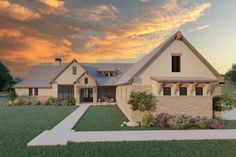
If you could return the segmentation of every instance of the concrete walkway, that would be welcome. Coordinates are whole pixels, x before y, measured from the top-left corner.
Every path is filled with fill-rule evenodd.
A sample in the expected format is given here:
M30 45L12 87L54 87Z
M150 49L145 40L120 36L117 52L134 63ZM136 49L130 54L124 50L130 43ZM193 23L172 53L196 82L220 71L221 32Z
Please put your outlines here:
M143 141L162 140L166 141L171 140L202 140L223 139L236 139L236 129L230 129L226 130L221 129L223 130L158 130L134 131L96 131L80 132L76 132L73 134L71 134L69 141L74 142L105 142L124 141Z
M224 139L236 139L236 129L207 130L156 130L134 131L85 131L87 132L82 131L76 132L72 130L74 126L86 111L92 104L81 104L80 107L73 112L51 130L46 130L31 141L26 146L35 146L58 145L65 145L69 142L104 142L127 141L142 141L163 140L201 140Z
M236 120L236 108L231 109L233 110L229 110L221 112L221 115L222 119L227 120Z
M66 145L70 136L75 132L72 130L71 130L77 122L82 116L86 111L92 104L81 104L80 107L73 112L51 130L46 130L36 137L26 145L28 146L32 146L49 145Z

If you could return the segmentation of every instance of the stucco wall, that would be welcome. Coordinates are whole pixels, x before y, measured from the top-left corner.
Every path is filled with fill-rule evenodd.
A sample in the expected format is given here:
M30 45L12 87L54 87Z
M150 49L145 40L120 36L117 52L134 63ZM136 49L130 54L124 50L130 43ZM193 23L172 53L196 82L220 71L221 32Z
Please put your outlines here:
M18 96L28 96L29 92L28 88L15 88L15 91Z
M54 81L58 84L73 84L76 80L78 78L86 71L76 62L73 62L59 77ZM73 67L77 67L77 74L75 75L74 76L72 72L73 68Z
M81 76L77 81L77 85L80 86L96 86L96 82L87 74L85 74ZM89 83L85 84L85 78L89 79L88 80L88 82Z
M137 76L140 83L143 84L147 85L151 85L151 81L150 77L156 77L154 76L163 77L203 77L211 79L216 79L216 76L205 66L201 60L196 57L193 53L183 42L179 40L175 40L155 61L144 71ZM181 72L177 73L175 73L171 72L171 58L172 54L177 54L175 53L181 54Z
M128 85L118 86L116 89L116 100L117 104L122 111L130 121L134 120L141 119L143 115L144 114L138 111L132 111L128 103L129 98L131 91L146 91L151 93L151 86L147 85L148 86L139 85L135 85L135 84L133 85Z

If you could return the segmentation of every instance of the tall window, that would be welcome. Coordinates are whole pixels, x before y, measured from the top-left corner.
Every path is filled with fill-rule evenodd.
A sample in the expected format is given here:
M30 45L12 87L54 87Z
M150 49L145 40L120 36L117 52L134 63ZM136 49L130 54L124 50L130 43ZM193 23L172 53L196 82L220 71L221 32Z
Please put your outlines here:
M34 95L37 96L38 96L38 88L34 88Z
M198 96L203 95L203 87L196 87L195 92L196 90L196 95Z
M163 87L163 95L166 96L170 96L171 94L171 87Z
M87 84L88 84L88 78L85 78L84 83Z
M32 88L29 88L29 96L32 96L33 90Z
M181 61L180 56L172 56L172 72L180 72L181 68Z
M186 96L187 94L187 87L180 87L180 96Z
M77 75L77 67L73 67L72 73L74 74L72 75Z
M58 97L60 100L64 100L74 98L74 85L58 85Z

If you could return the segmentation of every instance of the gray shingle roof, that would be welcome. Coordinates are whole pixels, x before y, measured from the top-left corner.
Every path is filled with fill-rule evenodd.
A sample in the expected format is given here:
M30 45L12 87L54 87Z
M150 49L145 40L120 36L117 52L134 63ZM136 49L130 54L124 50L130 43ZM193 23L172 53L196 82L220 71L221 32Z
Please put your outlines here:
M14 86L16 88L21 88L25 87L27 88L36 87L40 87L44 88L51 87L51 85L50 83L52 79L66 67L66 64L62 64L61 66L51 65L43 65L33 66L31 70L25 78L19 83Z
M129 63L81 63L82 66L86 69L89 74L93 76L93 78L95 78L98 84L101 85L109 86L110 85L114 86L121 77L133 64ZM111 69L114 69L116 72L116 76L114 77L102 77L98 75L97 69L107 69L108 66L110 70Z
M94 78L95 78L98 84L108 86L115 85L116 83L119 79L132 65L133 64L125 63L81 63L80 65L87 70L88 73ZM43 65L33 66L31 70L27 76L19 83L14 86L16 88L34 88L39 87L44 88L51 87L51 81L66 68L68 64L64 64L60 66L52 65ZM98 76L97 71L98 68L102 69L106 69L106 67L109 67L109 69L115 69L116 73L116 77L102 77Z

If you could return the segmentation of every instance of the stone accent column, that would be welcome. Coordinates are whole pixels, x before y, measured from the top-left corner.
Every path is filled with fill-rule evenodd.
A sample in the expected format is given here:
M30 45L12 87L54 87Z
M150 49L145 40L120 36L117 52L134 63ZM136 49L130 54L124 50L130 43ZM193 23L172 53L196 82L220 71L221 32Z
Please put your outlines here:
M93 104L97 104L97 87L93 87Z

